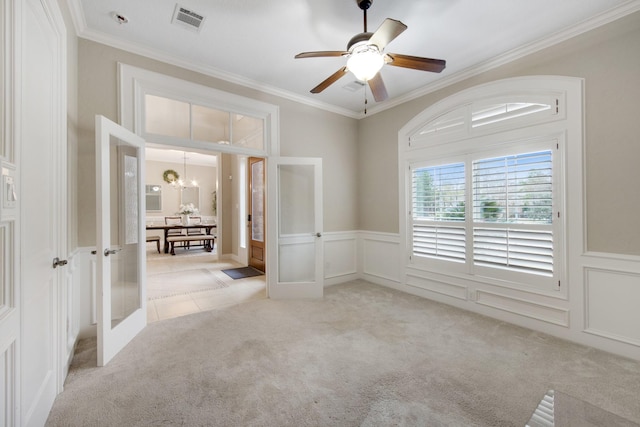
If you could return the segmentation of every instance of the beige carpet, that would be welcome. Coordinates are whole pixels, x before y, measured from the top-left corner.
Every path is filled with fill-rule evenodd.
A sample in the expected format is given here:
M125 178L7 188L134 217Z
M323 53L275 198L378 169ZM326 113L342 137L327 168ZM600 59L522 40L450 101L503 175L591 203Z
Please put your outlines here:
M81 342L63 392L56 400L47 426L524 426L546 390L555 389L640 423L640 363L443 305L360 281L326 288L324 300L306 301L259 300L223 309L152 323L105 368L95 368L95 341Z

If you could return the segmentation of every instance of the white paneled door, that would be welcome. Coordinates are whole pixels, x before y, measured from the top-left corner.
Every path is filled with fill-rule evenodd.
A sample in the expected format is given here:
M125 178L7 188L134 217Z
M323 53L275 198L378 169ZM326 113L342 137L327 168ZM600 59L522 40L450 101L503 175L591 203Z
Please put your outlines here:
M268 159L269 185L275 185L275 191L270 192L269 214L275 221L275 238L269 240L270 254L268 260L269 270L267 276L269 298L321 298L323 294L323 252L322 163L320 158L295 158L281 157Z
M19 419L14 420L15 424L30 426L43 426L60 386L58 376L60 369L59 344L61 335L66 333L60 322L60 299L65 269L67 231L66 222L66 127L64 26L56 4L45 0L25 0L19 5L20 29L17 33L20 68L17 80L19 89L16 127L19 149L18 166L20 181L17 193L20 212L19 243L19 295L21 311Z
M146 326L145 258L146 234L144 215L145 211L144 188L144 140L131 132L102 116L96 116L96 165L97 201L97 278L98 284L97 301L98 323L97 328L98 366L104 366Z

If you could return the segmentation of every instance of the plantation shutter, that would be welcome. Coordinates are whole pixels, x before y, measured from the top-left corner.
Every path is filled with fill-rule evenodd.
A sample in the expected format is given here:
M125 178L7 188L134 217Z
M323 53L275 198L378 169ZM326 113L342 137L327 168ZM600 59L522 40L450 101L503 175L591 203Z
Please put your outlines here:
M472 163L473 177L473 255L475 265L499 267L548 275L553 275L553 252L552 201L553 194L552 151L544 151L476 160Z
M417 168L412 171L412 243L414 255L461 261L465 261L466 232L464 223L465 219L465 170L464 163L455 163L441 166Z

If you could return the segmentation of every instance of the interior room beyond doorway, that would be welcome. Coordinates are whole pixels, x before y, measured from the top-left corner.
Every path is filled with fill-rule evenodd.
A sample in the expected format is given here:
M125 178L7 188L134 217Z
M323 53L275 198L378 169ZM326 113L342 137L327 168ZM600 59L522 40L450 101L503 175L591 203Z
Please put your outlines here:
M240 156L172 147L149 145L146 150L146 183L147 263L147 310L149 322L166 319L236 304L266 296L264 275L234 280L222 271L248 265L247 239L247 228L250 224L246 215L248 195L246 159ZM198 237L210 237L210 246ZM172 256L169 242L176 239ZM169 223L176 224L175 228L161 229ZM181 225L189 223L188 228Z

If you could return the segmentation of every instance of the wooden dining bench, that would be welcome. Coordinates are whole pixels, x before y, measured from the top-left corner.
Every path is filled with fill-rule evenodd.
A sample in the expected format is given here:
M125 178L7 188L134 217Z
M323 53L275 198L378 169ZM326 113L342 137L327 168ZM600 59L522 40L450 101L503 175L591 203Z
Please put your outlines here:
M212 252L215 239L215 236L211 235L177 235L173 236L168 236L166 240L170 245L170 251L171 255L175 255L175 243L187 243L200 241L204 241L204 249L208 252Z
M160 253L160 236L146 236L146 241L147 243L151 242L155 242L156 244L158 253Z

